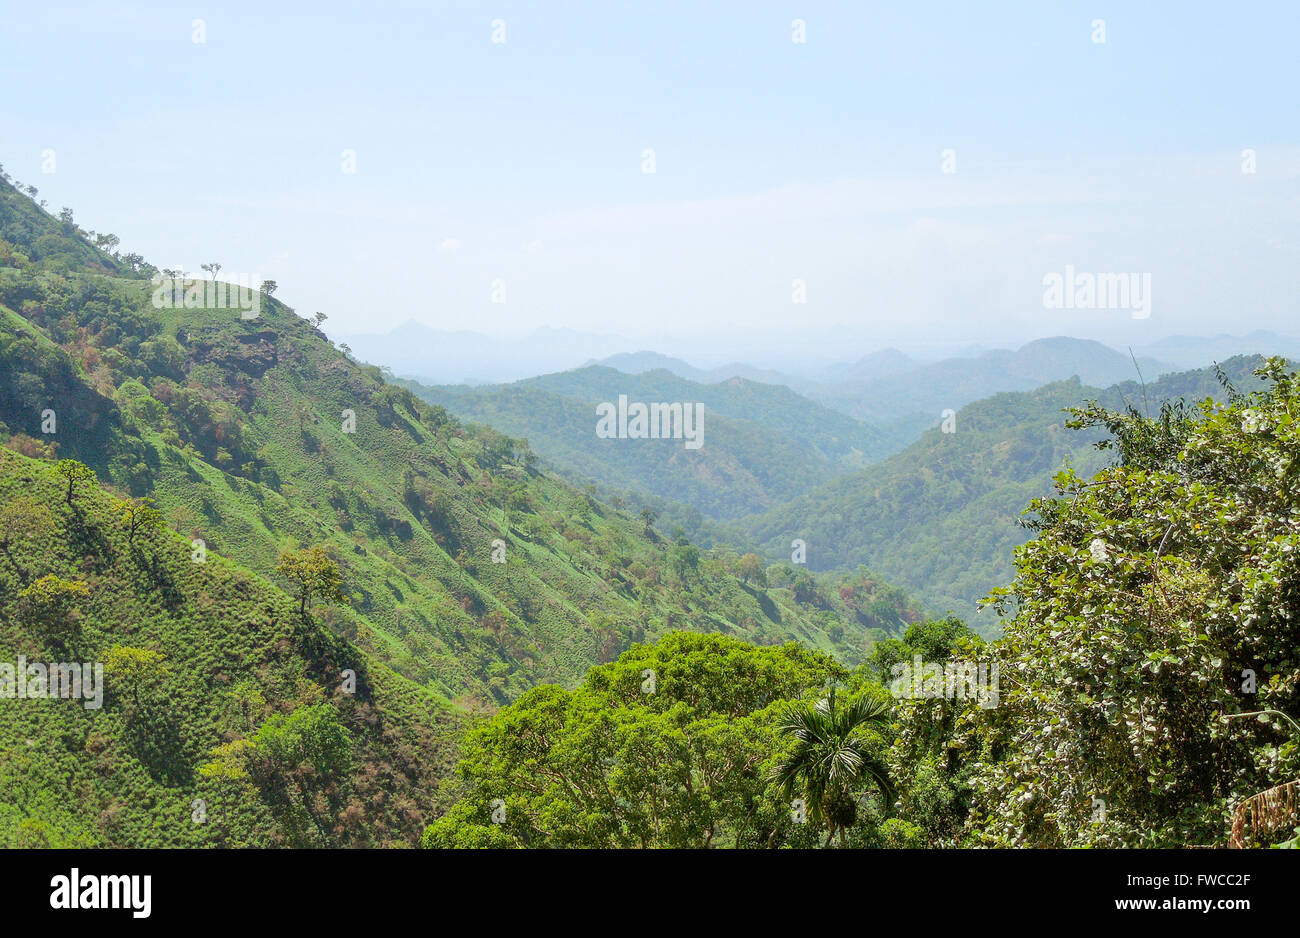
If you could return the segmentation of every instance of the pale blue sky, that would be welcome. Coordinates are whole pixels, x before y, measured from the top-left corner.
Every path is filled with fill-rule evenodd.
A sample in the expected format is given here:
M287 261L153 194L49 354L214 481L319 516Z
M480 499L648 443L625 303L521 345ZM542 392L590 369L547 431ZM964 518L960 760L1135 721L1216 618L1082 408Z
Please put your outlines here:
M81 225L111 232L159 265L195 268L206 260L280 281L280 297L303 312L325 310L333 333L388 329L406 320L507 334L547 325L649 337L662 332L707 344L738 328L758 332L843 325L880 336L878 345L1001 340L1067 333L1138 344L1168 334L1294 328L1300 272L1300 4L1292 3L680 3L197 3L9 4L0 17L0 163L57 208L71 205ZM1070 264L1081 270L1151 272L1152 318L1134 321L1125 311L1044 310L1041 278ZM1256 149L1258 174L1242 175L1240 152ZM792 279L807 281L808 304L791 304ZM956 175L939 172L943 149L956 150ZM341 172L341 151L356 150L356 174ZM806 21L807 43L791 42L792 20ZM505 304L490 303L492 280L505 281ZM206 43L191 42L193 19L205 21ZM56 172L41 173L43 150L55 150ZM1094 19L1106 20L1106 43L1092 42ZM641 172L644 149L655 150L656 173ZM492 43L493 20L505 21L505 43Z

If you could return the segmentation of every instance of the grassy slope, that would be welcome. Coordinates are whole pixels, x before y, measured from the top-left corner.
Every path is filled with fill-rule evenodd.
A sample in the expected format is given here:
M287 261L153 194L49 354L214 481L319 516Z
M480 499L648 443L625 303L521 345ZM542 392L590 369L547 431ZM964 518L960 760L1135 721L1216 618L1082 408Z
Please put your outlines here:
M435 804L437 779L448 769L458 718L446 704L298 614L293 601L274 586L219 556L196 564L188 542L167 529L129 541L110 494L90 484L80 488L71 505L64 503L65 485L48 464L0 449L0 511L8 525L18 504L34 505L44 524L20 530L8 526L0 566L0 661L96 661L116 644L162 651L168 674L153 703L135 709L128 687L110 681L103 709L87 711L78 700L0 699L0 843L9 846L267 846L284 842L283 809L269 794L202 778L196 771L218 744L247 735L267 717L306 704L332 700L348 730L353 750L349 779L327 799L327 835L314 842L357 845L414 842L424 810ZM51 573L90 587L76 614L75 637L60 641L24 619L18 592L34 579ZM360 676L354 697L341 693L340 674L349 667ZM207 804L207 822L197 825L191 817L197 797ZM239 693L255 690L257 704L240 708Z

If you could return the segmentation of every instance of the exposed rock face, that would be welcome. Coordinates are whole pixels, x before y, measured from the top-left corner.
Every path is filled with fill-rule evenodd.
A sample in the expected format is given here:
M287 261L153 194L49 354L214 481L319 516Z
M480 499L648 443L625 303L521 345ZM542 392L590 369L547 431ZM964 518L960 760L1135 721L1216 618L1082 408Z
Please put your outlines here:
M266 371L278 364L277 334L271 330L262 331L239 335L235 344L223 343L216 345L203 342L195 343L190 351L194 363L214 363L225 369L232 369L260 379Z

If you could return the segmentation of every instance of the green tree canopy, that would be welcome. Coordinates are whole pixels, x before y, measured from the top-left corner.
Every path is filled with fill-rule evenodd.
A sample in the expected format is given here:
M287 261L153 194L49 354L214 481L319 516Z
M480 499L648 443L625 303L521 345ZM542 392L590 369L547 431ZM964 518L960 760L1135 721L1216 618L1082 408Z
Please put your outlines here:
M301 614L305 615L312 599L317 597L329 601L347 603L348 599L343 590L342 574L336 561L319 545L306 550L282 552L275 571L293 582L297 589Z
M73 499L75 486L80 483L87 482L92 482L96 480L96 475L92 469L79 461L72 459L61 459L55 464L56 471L66 479L68 484L65 502L70 505Z
M53 574L45 574L18 592L19 618L37 629L64 646L79 629L79 602L89 594L89 588L81 581L63 579Z
M973 780L976 796L968 827L975 838L997 844L1166 846L1222 843L1233 804L1300 774L1300 751L1282 724L1224 717L1265 708L1300 715L1300 528L1300 423L1300 386L1276 359L1260 370L1267 389L1190 409L1168 405L1157 417L1084 408L1077 421L1110 429L1120 462L1087 481L1067 471L1058 476L1059 497L1035 502L1037 537L1018 551L1016 581L994 599L1019 604L995 650L1001 665L1002 705L994 710L971 709L949 744L978 765Z
M595 668L576 691L546 685L530 691L466 737L458 772L465 795L447 815L430 825L423 842L428 846L529 846L658 847L770 846L793 835L790 811L769 781L780 740L778 705L845 673L831 659L793 644L763 649L723 636L675 632L653 645L634 645L615 662Z

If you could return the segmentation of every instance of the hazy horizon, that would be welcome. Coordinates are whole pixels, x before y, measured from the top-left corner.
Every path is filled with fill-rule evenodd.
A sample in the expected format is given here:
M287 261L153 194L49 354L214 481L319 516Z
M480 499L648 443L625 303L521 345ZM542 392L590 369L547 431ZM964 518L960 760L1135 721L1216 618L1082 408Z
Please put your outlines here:
M114 230L126 249L168 268L220 261L225 269L278 280L280 297L304 315L325 311L331 336L389 330L413 319L434 328L522 336L543 325L622 336L642 347L658 335L692 337L702 347L729 335L744 359L750 334L869 332L873 349L1015 345L1039 335L1078 335L1124 349L1174 335L1288 329L1300 279L1300 115L1288 68L1300 10L1282 3L1225 17L1195 8L1099 10L1090 4L1012 4L995 11L939 3L885 11L822 3L613 12L585 4L540 11L519 4L383 5L382 19L359 7L318 22L301 3L273 10L218 2L184 17L148 1L108 11L89 4L56 4L12 17L0 75L25 92L4 102L0 162L55 210L68 205L84 227ZM1144 308L1049 306L1044 279L1070 271L1149 277ZM81 114L86 85L112 73L112 93L101 115Z
M1117 352L1155 360L1173 370L1202 367L1215 360L1237 354L1278 352L1300 355L1300 338L1288 332L1259 331L1264 342L1252 340L1251 333L1224 332L1205 336L1170 335L1140 345L1108 342L1083 336L1047 334L998 341L934 344L919 342L894 345L875 345L869 332L840 327L817 333L757 333L743 338L676 335L643 338L546 326L509 336L492 335L471 329L441 330L412 321L384 333L337 334L335 340L348 344L357 358L392 369L398 376L449 384L506 382L536 375L568 370L617 356L651 354L677 359L704 372L730 365L743 365L816 381L837 366L848 366L877 353L900 352L919 366L953 358L973 358L994 351L1014 351L1032 343L1061 338L1096 341ZM482 358L472 357L477 348Z

